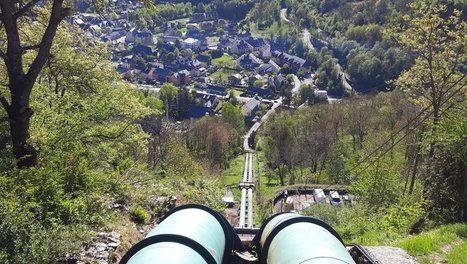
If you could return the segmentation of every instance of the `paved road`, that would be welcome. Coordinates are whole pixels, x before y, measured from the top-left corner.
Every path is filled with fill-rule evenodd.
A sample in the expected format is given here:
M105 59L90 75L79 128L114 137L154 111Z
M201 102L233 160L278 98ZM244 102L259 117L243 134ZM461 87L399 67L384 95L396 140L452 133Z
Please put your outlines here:
M281 19L287 23L292 23L292 21L290 21L287 17L287 13L286 15L287 9L285 8L280 10L280 15Z
M299 90L301 86L301 82L297 76L295 75L293 75L294 84L294 88L293 86L291 93L292 91L292 95L295 95L299 93Z
M315 49L311 42L311 36L310 32L306 29L303 29L302 32L302 39L303 43L307 46L308 49L315 50Z
M352 86L348 83L347 78L348 80L348 75L343 71L342 66L338 63L336 63L336 69L338 70L341 81L343 85L346 90L351 91L353 90ZM311 42L311 35L309 31L305 28L303 29L302 30L302 39L303 43L307 46L308 49L316 50L315 49ZM280 15L281 19L288 23L293 23L287 17L286 9L285 8L280 10Z
M262 116L260 120L257 121L249 130L246 134L244 139L243 146L245 152L250 152L255 151L249 147L248 143L248 139L252 133L257 131L259 128L268 118L275 110L278 107L282 104L282 98L279 98L279 99L273 102L273 105L270 110L269 110Z

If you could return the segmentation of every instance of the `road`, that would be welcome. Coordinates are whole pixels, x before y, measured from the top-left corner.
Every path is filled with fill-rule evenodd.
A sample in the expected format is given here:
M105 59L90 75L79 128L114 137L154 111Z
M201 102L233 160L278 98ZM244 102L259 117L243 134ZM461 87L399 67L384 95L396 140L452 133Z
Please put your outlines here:
M268 118L275 110L278 107L282 104L282 98L277 99L279 100L274 101L272 106L261 118L261 119L254 123L254 125L250 128L246 134L244 139L243 146L245 152L250 152L255 151L249 147L248 140L252 133L257 131L259 128Z
M292 21L290 21L287 17L287 9L285 8L280 10L280 15L281 19L287 23L292 23Z
M353 91L353 90L352 86L348 83L347 78L348 80L348 75L344 72L342 66L338 63L336 63L336 70L337 68L342 83L345 89L349 91L349 92ZM308 49L315 50L315 49L311 42L311 35L308 29L304 28L303 30L302 28L302 40L305 45ZM282 20L288 23L293 23L292 21L287 18L287 8L286 10L285 8L280 10L280 16Z
M307 46L307 48L311 50L315 50L315 49L311 42L311 36L310 32L306 29L303 29L302 32L302 39L303 43Z
M301 82L297 76L293 74L294 86L291 91L293 96L294 95L295 95L299 93L299 90L301 86Z

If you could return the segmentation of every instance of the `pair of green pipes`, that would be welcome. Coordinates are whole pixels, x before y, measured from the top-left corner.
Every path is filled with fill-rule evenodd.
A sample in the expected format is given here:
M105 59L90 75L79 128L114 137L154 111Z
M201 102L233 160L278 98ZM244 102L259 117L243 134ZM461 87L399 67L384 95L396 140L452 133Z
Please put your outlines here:
M126 253L121 262L123 264L151 264L155 263L166 264L231 264L232 253L245 251L241 242L234 230L223 216L209 208L201 205L185 205L176 208L169 212L155 228L141 241L135 245ZM310 217L305 217L295 213L282 213L273 216L266 220L252 242L257 250L259 264L294 264L355 263L347 251L338 234L326 223Z

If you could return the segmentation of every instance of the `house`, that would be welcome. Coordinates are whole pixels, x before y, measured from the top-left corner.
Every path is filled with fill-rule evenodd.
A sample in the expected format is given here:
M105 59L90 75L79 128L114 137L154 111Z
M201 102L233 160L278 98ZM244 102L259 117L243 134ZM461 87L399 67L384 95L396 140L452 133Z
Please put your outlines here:
M315 95L318 99L320 101L327 101L328 99L328 95L326 90L315 90Z
M260 66L262 62L261 60L254 55L250 53L249 54L245 54L241 56L236 60L237 64L246 69L254 69Z
M209 32L214 30L214 23L210 21L204 21L199 23L199 27L200 29L206 31L204 32Z
M223 95L223 96L227 95L227 88L225 86L210 84L208 84L206 88L206 90L207 92L212 94Z
M135 55L143 55L143 54L147 56L153 55L153 51L152 48L144 45L138 44L133 47L132 52Z
M125 36L125 32L122 30L117 30L119 31L114 30L113 31L108 33L101 36L101 40L105 42L110 41L115 41Z
M252 47L253 51L258 52L258 53L261 58L268 59L271 57L271 47L268 41L262 38L254 38L250 36L245 39L245 41Z
M299 57L275 50L272 54L272 56L277 59L276 60L277 64L281 65L288 64L292 71L296 72L301 69L304 70L309 70L309 68L307 64L306 65L306 60Z
M213 95L204 94L200 93L197 93L197 98L198 98L202 101L204 106L210 108L215 108L218 102L217 96Z
M124 74L130 70L130 68L131 68L129 63L120 63L118 64L116 69L119 74Z
M273 78L272 77L272 82L271 84L277 88L279 88L283 85L284 85L286 81L286 77L284 75L280 74L278 75Z
M214 115L213 111L208 107L199 105L196 105L192 107L189 112L188 115L190 119L197 119L201 118L205 116L210 116Z
M253 47L244 40L240 40L236 39L237 40L229 41L229 42L226 47L227 51L231 54L241 55L246 53L249 52L253 51Z
M153 34L149 32L142 32L135 28L133 28L127 33L125 38L125 42L129 43L133 43L145 45L153 45L154 43L154 41Z
M180 84L180 81L177 75L172 71L167 69L161 68L156 68L152 74L153 74L155 80L161 82L161 83L168 82L169 82L177 86Z
M176 48L175 45L174 45L167 43L158 43L157 48L158 46L159 50L164 50L168 52L174 52Z
M201 67L201 63L196 59L194 59L188 56L184 56L186 57L181 57L176 59L169 65L167 65L167 67L175 71L184 70L192 71L193 70Z
M149 45L154 45L154 38L152 33L148 32L136 32L134 35L134 42L138 44Z
M207 55L200 54L195 58L200 62L200 66L203 67L209 67L211 63L211 57Z
M201 44L200 40L192 38L187 38L180 43L182 48L186 49L199 50L201 46Z
M280 72L280 68L274 61L270 60L269 62L265 64L261 64L257 69L256 67L256 72L262 75L270 73L271 74L276 74Z
M189 23L186 25L187 31L194 30L196 30L197 32L198 28L198 24L196 23Z
M218 20L219 18L219 16L217 12L215 11L211 11L213 12L201 13L193 13L189 20L190 23L194 23L211 20Z
M232 75L227 79L229 79L229 83L232 85L240 85L242 81L242 76L238 73Z
M270 89L266 89L258 88L253 86L249 86L251 87L248 87L245 93L246 95L251 96L259 96L259 97L271 99L275 97L271 90Z
M191 76L194 77L198 77L205 76L207 72L206 68L202 67L200 68L196 68L190 71ZM198 82L201 80L197 79Z
M257 74L253 75L248 78L248 83L251 85L255 84L253 83L256 82L257 80L261 80L263 79L261 75Z
M166 30L163 35L163 40L165 43L169 42L173 42L175 43L180 37L180 33L176 30L172 28L170 28Z
M242 106L241 111L244 117L250 117L254 116L255 113L259 107L261 101L256 97L249 100Z
M186 85L190 83L191 83L191 76L189 71L187 70L180 70L176 75L176 76L179 81L179 85Z

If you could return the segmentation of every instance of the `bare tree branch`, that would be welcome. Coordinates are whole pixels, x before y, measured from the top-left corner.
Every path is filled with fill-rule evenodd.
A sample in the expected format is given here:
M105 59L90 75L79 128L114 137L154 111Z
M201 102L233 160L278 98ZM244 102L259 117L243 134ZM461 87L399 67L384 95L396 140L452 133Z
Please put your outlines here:
M26 4L21 7L14 15L14 19L18 19L20 17L24 15L36 5L40 0L31 0Z
M0 102L7 113L8 115L10 107L10 106L8 102L5 97L0 97Z
M39 49L38 54L32 63L27 74L27 78L29 82L34 82L39 74L42 68L46 62L49 58L50 51L52 44L54 38L59 24L65 17L69 15L71 9L63 7L64 0L54 0L51 14L48 25L42 38ZM27 88L32 89L32 85Z
M25 46L21 48L23 52L27 51L28 50L33 50L38 49L40 48L40 44L34 44L36 45L31 45Z

